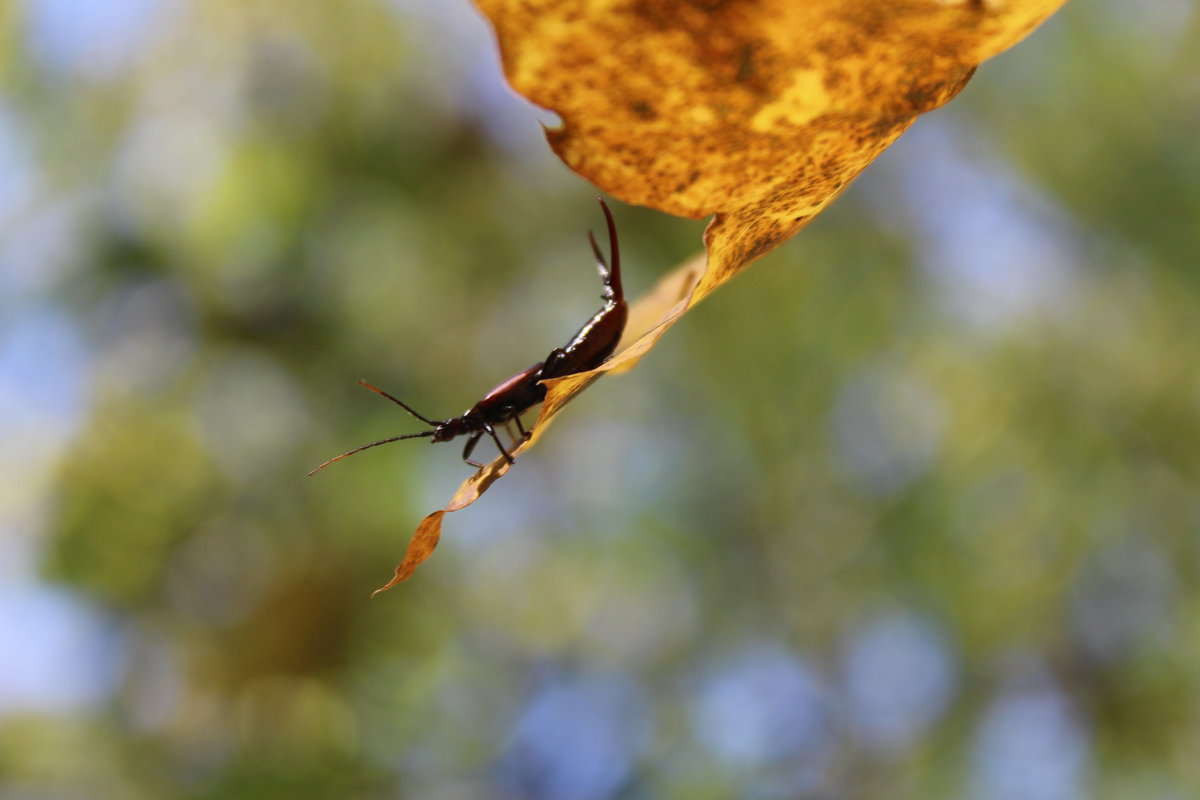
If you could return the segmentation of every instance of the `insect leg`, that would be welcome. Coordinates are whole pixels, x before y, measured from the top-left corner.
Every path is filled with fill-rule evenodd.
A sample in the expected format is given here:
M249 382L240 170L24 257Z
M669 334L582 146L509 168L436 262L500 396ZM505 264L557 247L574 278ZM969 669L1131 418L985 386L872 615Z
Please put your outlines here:
M484 428L487 433L491 435L499 450L502 455L510 465L516 462L505 447L494 428L491 424L485 424Z
M470 436L465 445L462 455L463 460L468 464L477 468L483 468L484 465L472 460L470 456L478 442L483 435L483 431L478 431Z
M519 415L518 415L513 418L519 431L520 431L522 440L528 440L532 434L524 428Z

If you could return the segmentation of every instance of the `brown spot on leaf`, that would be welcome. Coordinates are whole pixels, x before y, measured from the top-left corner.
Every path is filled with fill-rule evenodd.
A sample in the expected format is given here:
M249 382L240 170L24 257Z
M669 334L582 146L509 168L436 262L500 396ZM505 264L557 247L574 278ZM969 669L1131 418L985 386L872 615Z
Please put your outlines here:
M657 115L652 105L647 102L638 100L634 102L631 107L632 111L638 116L643 119L649 120L653 120Z

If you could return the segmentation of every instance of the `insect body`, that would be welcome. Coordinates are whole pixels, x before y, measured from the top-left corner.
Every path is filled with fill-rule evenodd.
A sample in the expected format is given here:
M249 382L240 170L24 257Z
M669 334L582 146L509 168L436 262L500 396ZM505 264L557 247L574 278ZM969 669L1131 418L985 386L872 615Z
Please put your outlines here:
M415 438L430 438L433 443L449 441L459 436L468 436L462 455L464 462L476 467L484 466L469 457L485 433L492 438L504 458L511 464L514 460L497 433L496 427L515 424L522 441L531 435L522 425L520 415L544 399L547 391L541 381L586 371L599 366L612 355L624 330L628 313L621 282L619 245L614 220L606 203L600 199L609 235L611 266L606 262L592 234L588 236L604 284L603 305L581 328L564 347L556 348L543 360L501 382L461 416L439 421L428 418L393 396L363 381L359 383L397 404L414 417L431 426L429 430L388 438L356 448L333 458L312 470L310 475L334 462L365 449L400 440Z

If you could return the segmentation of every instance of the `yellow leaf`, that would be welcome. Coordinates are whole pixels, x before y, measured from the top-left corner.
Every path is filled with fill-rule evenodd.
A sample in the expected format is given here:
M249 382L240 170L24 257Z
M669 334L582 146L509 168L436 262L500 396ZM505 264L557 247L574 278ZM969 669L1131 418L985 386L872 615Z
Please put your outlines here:
M1019 41L1066 0L1012 0L997 2L951 2L891 0L476 0L495 27L507 78L519 93L560 115L562 127L546 132L552 148L573 170L622 200L697 219L716 214L706 236L710 261L696 300L792 235L833 199L921 113L941 106L962 89L979 62Z

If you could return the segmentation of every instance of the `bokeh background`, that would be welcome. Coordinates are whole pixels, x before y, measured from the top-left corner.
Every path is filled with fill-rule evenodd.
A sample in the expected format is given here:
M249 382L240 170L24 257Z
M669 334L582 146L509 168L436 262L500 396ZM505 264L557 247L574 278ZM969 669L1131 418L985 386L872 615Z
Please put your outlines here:
M598 382L479 504L448 518L441 548L412 581L374 600L421 515L442 505L468 471L453 445L407 442L364 453L308 480L309 467L353 445L417 428L396 408L354 385L366 377L435 417L460 413L494 383L562 343L599 304L585 230L603 225L590 187L548 154L538 124L553 121L504 86L488 29L464 0L300 4L283 0L7 0L0 16L0 798L547 798L976 798L983 800L1200 797L1200 16L1185 0L1073 2L1021 46L987 64L952 105L922 120L814 224L688 315L634 373ZM631 293L696 252L703 225L617 204Z

